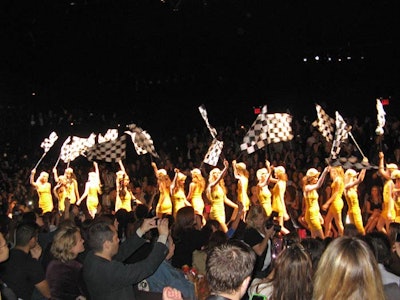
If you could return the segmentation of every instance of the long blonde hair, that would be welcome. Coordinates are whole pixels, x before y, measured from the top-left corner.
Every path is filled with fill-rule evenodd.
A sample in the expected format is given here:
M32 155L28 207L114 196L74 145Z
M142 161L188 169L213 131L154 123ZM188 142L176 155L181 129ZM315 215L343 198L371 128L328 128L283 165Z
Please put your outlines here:
M317 268L314 278L314 285L313 300L353 300L363 299L384 300L385 296L380 271L376 260L372 252L367 244L359 238L345 237L335 238L328 246L322 255Z

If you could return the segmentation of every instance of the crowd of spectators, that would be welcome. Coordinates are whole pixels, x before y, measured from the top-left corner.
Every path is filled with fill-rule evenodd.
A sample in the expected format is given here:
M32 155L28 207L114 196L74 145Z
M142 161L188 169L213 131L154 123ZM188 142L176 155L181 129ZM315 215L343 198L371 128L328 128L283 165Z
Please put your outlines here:
M70 111L64 109L62 113L51 111L41 112L11 123L12 113L3 118L5 133L1 135L0 178L1 232L13 246L15 242L9 235L13 222L30 211L35 211L43 222L44 232L53 232L59 225L60 216L56 211L57 205L55 200L55 213L42 214L38 209L38 195L28 181L32 170L44 152L39 146L42 139L48 135L49 131L57 131L61 141L65 135L71 134L71 123L76 127L74 134L86 136L93 131L103 132L119 123L118 114L96 114L84 115L88 112ZM288 229L297 229L302 227L300 215L304 214L302 200L302 179L309 168L314 168L322 172L329 160L331 146L312 124L314 114L310 113L311 117L293 118L292 127L294 137L292 141L272 144L252 154L240 150L240 145L250 125L227 125L217 126L218 138L225 143L218 166L222 166L222 158L230 164L224 179L227 190L227 197L234 202L238 202L237 183L232 166L233 161L244 162L249 173L248 193L253 205L257 201L252 188L257 185L256 171L263 167L266 160L270 161L273 167L284 166L288 177L285 200L291 219ZM156 160L158 167L165 169L170 178L174 178L177 169L190 178L193 168L200 168L207 176L213 167L202 162L212 140L206 125L193 128L182 128L182 132L173 132L170 136L161 138L156 134L152 136L160 158L152 158L149 154L137 155L132 148L124 162L125 170L131 181L131 187L136 198L149 209L140 217L140 210L135 211L135 220L148 216L155 207L154 199L157 193L157 179L151 163ZM379 151L385 152L385 162L400 165L400 120L388 115L383 138L379 140L375 133L376 124L371 117L361 120L356 117L346 119L347 124L351 126L352 138L342 145L340 156L343 164L355 161L360 162L365 154L369 161L365 179L359 185L358 192L365 225L369 217L364 204L370 195L373 185L382 188L383 182L378 173ZM118 236L122 243L133 233L129 229L129 216L115 213L115 175L119 168L118 163L107 163L98 161L102 188L99 215L115 214L124 230L118 230ZM85 182L93 164L82 156L69 163L76 177L81 195L85 189ZM62 172L66 167L63 162L56 163L59 154L54 146L40 163L37 169L51 174L54 166ZM70 213L75 215L75 219L84 229L85 225L85 217L81 218L80 213L86 215L87 220L93 219L83 206L71 205ZM326 180L320 190L321 204L328 200L330 181ZM42 249L49 247L52 237L39 238ZM184 189L188 193L190 181L186 179ZM55 180L50 176L50 185L55 186ZM231 210L227 207L227 215L233 214ZM82 230L83 238L86 233Z

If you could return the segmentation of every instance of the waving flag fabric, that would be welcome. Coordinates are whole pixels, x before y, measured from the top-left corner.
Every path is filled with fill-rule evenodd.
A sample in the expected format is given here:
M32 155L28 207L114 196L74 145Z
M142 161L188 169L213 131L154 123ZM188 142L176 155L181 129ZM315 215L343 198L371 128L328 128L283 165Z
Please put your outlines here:
M348 127L346 123L342 117L337 111L336 113L336 126L335 137L333 141L331 152L331 155L332 159L336 159L340 153L342 141L343 143L348 137Z
M131 124L127 126L130 130L124 132L130 135L136 151L138 155L142 155L148 153L149 153L153 156L158 158L159 156L155 149L152 138L151 138L150 134L149 134L141 128L139 127L135 124Z
M204 105L202 105L198 107L199 110L201 115L205 122L210 132L210 133L214 139L216 138L217 134L217 132L215 128L210 125L208 118L206 109Z
M126 135L121 136L114 139L110 139L101 143L98 143L89 148L86 156L89 161L95 161L93 160L108 162L117 162L126 158Z
M286 141L290 141L293 137L292 128L291 126L292 116L286 113L281 113L267 114L267 106L264 106L261 112L253 123L249 130L243 138L243 142L240 146L241 150L246 150L250 154L264 147L268 144L272 143L276 143Z
M43 148L45 153L47 153L57 140L58 139L58 135L54 132L52 132L49 136L49 138L45 138L44 140L41 144L41 148Z
M214 139L206 154L204 159L203 162L213 166L216 166L218 162L219 158L223 148L223 142L216 139Z
M327 142L332 142L333 138L335 120L332 118L324 111L320 105L316 104L316 108L318 119L312 123L313 126L318 128L319 132L320 132Z
M383 108L382 102L378 99L376 99L377 118L377 126L376 131L375 131L377 135L384 135L385 117L386 114Z

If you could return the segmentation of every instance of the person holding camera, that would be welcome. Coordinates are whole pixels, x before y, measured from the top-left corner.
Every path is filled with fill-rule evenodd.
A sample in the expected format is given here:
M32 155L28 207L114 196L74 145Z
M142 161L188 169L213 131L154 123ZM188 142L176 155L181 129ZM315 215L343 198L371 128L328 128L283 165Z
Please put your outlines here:
M252 205L249 210L246 220L247 226L244 232L243 241L247 243L255 252L257 254L255 267L253 273L253 277L258 278L263 278L267 276L270 271L270 267L272 260L272 239L276 231L276 227L272 225L267 227L267 221L269 220L263 207L259 205Z

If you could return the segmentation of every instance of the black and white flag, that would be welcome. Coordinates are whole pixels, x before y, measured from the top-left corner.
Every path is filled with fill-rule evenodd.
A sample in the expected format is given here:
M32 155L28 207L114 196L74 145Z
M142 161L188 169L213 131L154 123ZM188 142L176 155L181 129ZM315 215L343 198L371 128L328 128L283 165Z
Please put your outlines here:
M386 122L385 117L386 113L385 112L381 101L379 100L381 99L376 99L377 118L377 127L375 131L377 135L382 135L384 134L384 130L385 122Z
M151 138L150 134L145 131L141 128L139 127L135 124L131 124L126 126L130 129L129 131L125 131L125 133L130 135L136 151L138 155L142 155L148 153L157 158L159 158L159 156L155 149L152 138Z
M328 115L323 109L320 105L316 104L316 108L317 114L318 119L313 122L312 125L318 129L327 142L332 142L334 130L335 120Z
M89 161L95 161L93 160L108 162L117 162L126 158L126 135L121 136L116 138L107 140L101 143L97 143L87 150L86 156Z
M215 128L210 125L207 114L207 111L204 105L202 105L198 107L199 110L201 115L205 122L210 132L210 133L214 139L216 138L217 134L217 132Z
M223 141L219 141L216 139L214 139L207 152L203 161L203 162L213 166L216 166L218 163L221 152L222 154L223 145Z
M51 148L57 140L58 139L58 135L53 131L49 136L49 137L44 139L44 140L41 144L41 148L43 148L45 153L47 153Z
M335 137L333 141L331 152L331 155L332 159L336 159L339 155L341 149L341 145L348 137L348 130L349 128L341 115L336 111L336 126Z
M267 106L264 106L261 112L253 123L251 127L244 137L243 142L240 146L241 150L246 150L250 154L262 148L271 143L275 143L292 140L293 136L291 124L292 120L292 116L286 113L279 113L267 114Z

